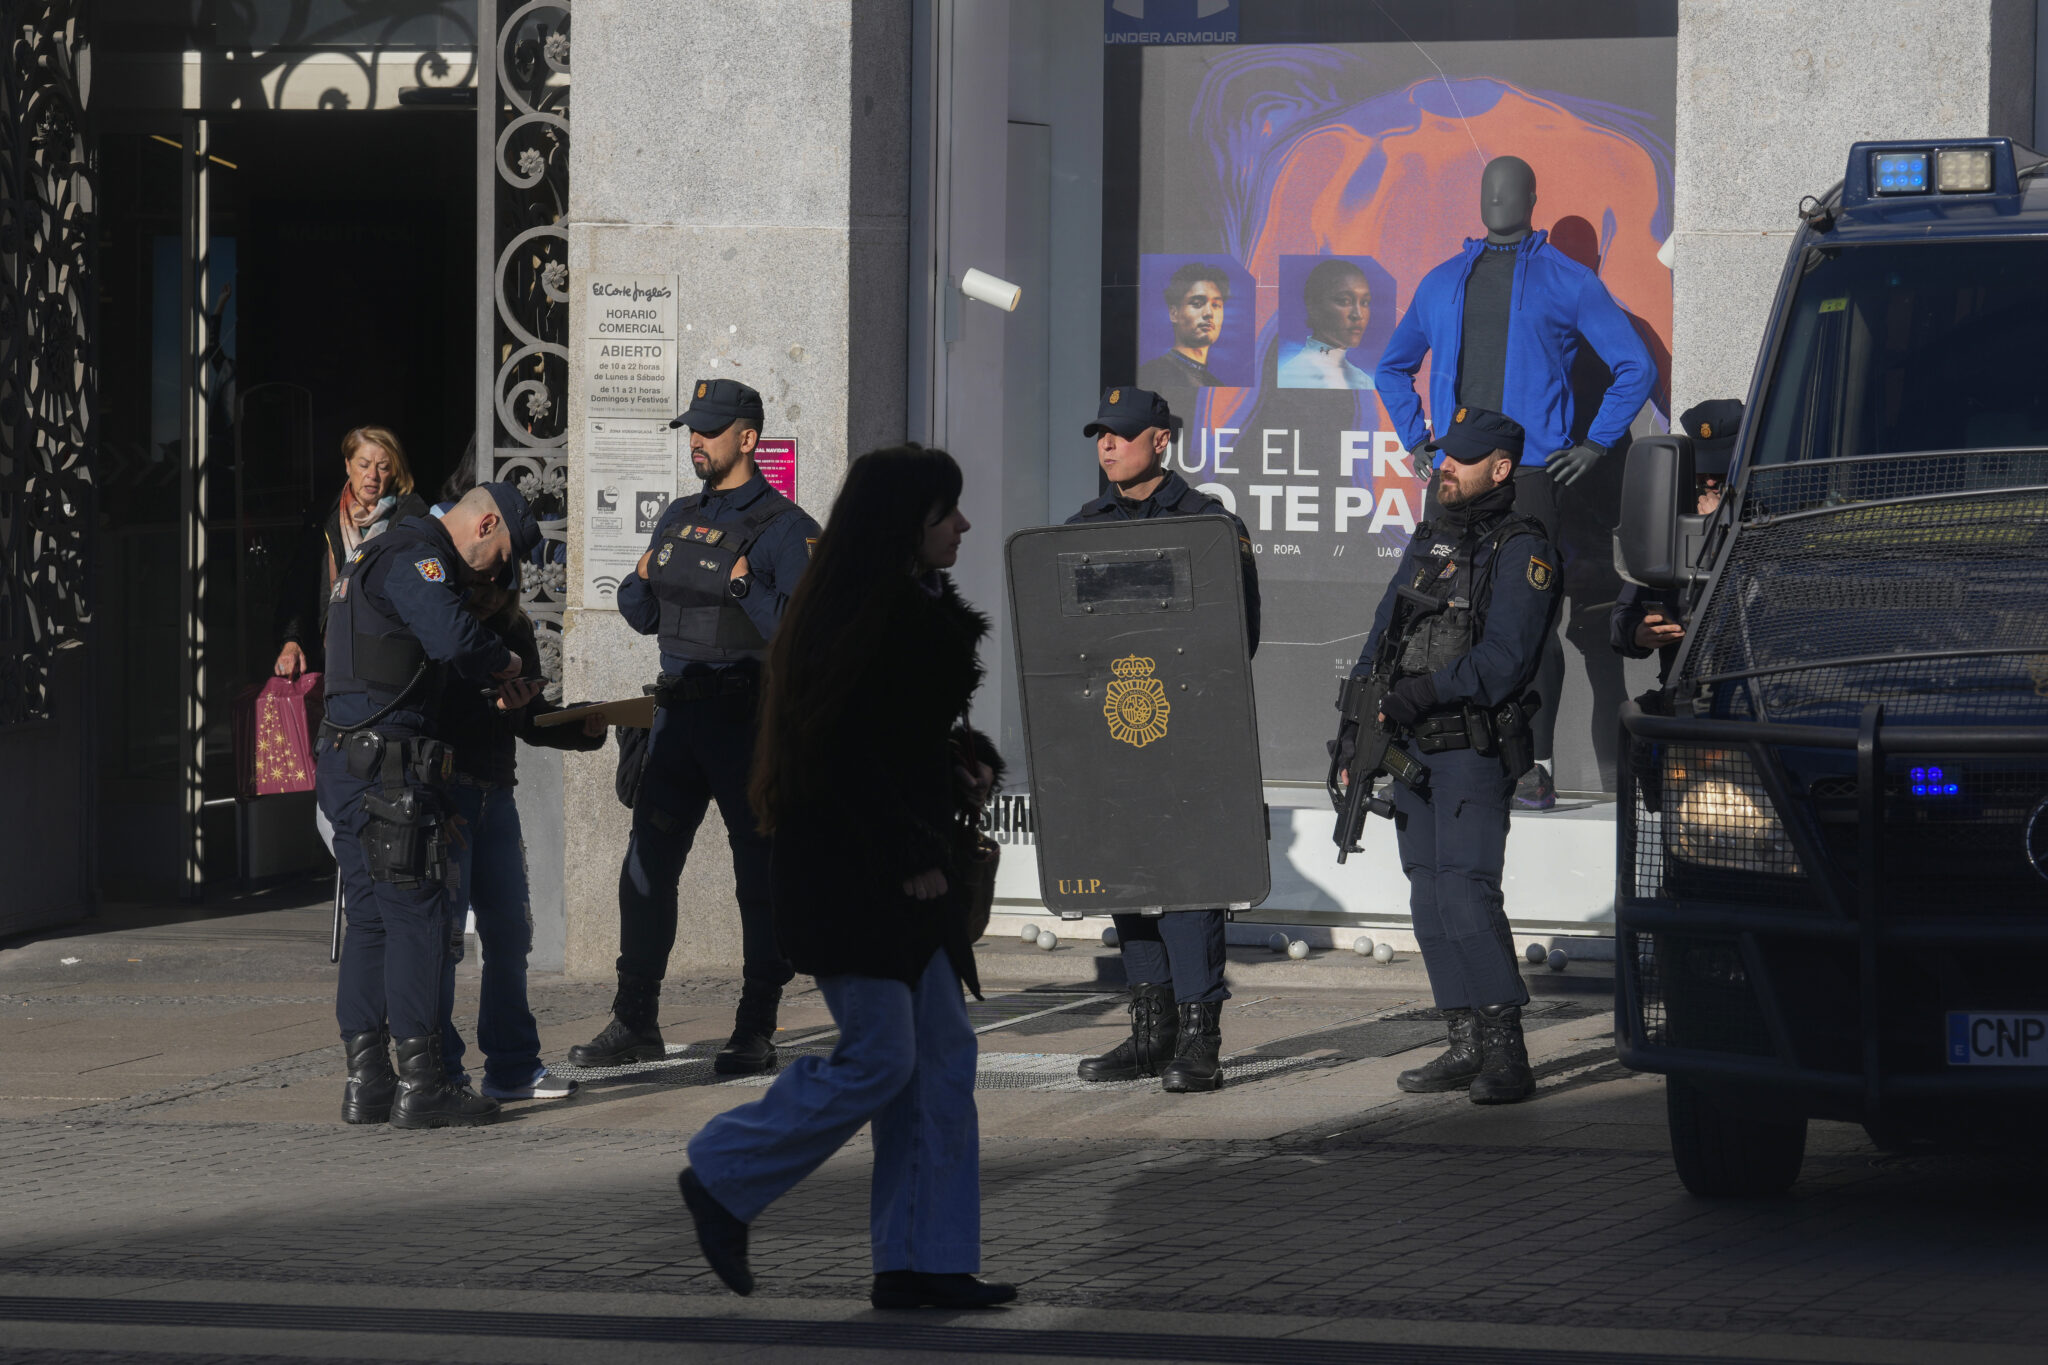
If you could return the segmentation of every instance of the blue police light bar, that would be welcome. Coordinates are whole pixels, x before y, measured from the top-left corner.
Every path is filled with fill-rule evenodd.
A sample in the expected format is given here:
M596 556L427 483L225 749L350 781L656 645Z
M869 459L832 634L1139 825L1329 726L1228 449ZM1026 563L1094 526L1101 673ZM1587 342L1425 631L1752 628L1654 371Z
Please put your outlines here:
M2018 180L2013 143L2005 137L1956 141L1894 144L1859 142L1852 147L1845 174L1841 201L1844 209L1875 200L1906 196L1950 196L1960 194L2017 194Z

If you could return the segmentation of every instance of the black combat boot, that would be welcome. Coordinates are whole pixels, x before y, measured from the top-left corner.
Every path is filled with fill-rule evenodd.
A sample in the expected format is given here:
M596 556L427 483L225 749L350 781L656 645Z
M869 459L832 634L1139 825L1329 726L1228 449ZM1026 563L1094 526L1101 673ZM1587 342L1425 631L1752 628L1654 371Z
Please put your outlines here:
M1183 1003L1179 1005L1178 1044L1173 1058L1161 1072L1162 1090L1173 1093L1218 1090L1224 1081L1220 1061L1220 1020L1222 1001Z
M774 1068L778 1060L774 1040L781 986L746 980L736 1012L734 1030L727 1044L714 1056L714 1071L719 1074L738 1075L763 1073Z
M1132 1022L1132 1034L1106 1055L1083 1059L1076 1070L1081 1079L1092 1082L1125 1081L1158 1076L1164 1065L1174 1056L1177 1038L1172 987L1160 984L1133 985L1128 1009Z
M664 1059L667 1053L657 1024L660 981L620 973L612 1008L614 1017L592 1042L571 1047L566 1055L569 1066L603 1068Z
M441 1034L426 1037L402 1039L396 1041L398 1084L389 1119L390 1125L403 1130L475 1125L491 1119L499 1110L499 1102L478 1096L466 1087L455 1087L447 1081L441 1055Z
M381 1030L351 1036L345 1039L348 1070L342 1114L346 1124L383 1124L389 1117L398 1082L390 1060L388 1032Z
M1481 1006L1476 1012L1480 1028L1483 1063L1481 1072L1470 1084L1470 1100L1476 1104L1503 1104L1531 1099L1536 1089L1524 1042L1520 1019L1520 1007L1516 1005Z
M1432 1093L1467 1088L1480 1073L1482 1064L1479 1022L1474 1011L1468 1008L1443 1010L1449 1033L1449 1049L1423 1066L1401 1072L1396 1081L1398 1089L1410 1093Z

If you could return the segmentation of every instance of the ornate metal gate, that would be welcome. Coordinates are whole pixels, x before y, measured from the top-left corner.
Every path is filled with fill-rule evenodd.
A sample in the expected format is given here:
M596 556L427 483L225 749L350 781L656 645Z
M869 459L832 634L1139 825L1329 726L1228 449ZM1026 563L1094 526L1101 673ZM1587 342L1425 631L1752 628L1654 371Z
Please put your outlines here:
M478 0L478 339L483 351L477 398L478 476L514 482L533 504L553 553L545 564L525 566L525 604L536 625L551 698L560 699L562 614L566 603L566 457L569 353L567 208L570 92L570 3L566 0Z
M81 0L0 3L0 41L6 44L0 83L0 439L0 787L16 794L0 797L0 866L10 869L0 890L0 935L77 916L87 905L91 789L86 713L89 692L84 645L91 618L87 595L94 514L93 466L97 431L94 252L97 191L94 154L86 132Z

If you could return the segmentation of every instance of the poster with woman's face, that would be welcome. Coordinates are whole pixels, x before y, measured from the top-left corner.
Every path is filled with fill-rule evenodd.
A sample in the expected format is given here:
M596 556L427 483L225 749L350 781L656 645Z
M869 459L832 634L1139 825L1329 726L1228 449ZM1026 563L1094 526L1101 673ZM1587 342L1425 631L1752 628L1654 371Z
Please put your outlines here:
M1626 313L1664 374L1637 428L1666 426L1672 275L1659 253L1671 235L1671 157L1676 75L1675 15L1660 7L1518 7L1513 32L1493 32L1419 0L1385 0L1384 5L1297 8L1275 42L1261 37L1261 6L1246 5L1238 44L1153 47L1109 54L1109 87L1137 90L1107 134L1105 179L1137 185L1136 233L1105 239L1105 289L1140 284L1128 312L1105 308L1104 354L1151 360L1152 262L1227 259L1250 279L1232 284L1221 334L1248 346L1246 380L1185 389L1187 426L1170 455L1174 470L1226 501L1247 525L1260 572L1265 629L1255 664L1268 778L1320 779L1334 684L1354 665L1387 582L1423 516L1423 474L1386 415L1381 357L1423 278L1486 232L1479 206L1482 169L1497 155L1527 160L1538 180L1533 225L1550 249L1589 269ZM1594 788L1612 780L1612 716L1589 719L1592 695L1622 695L1602 638L1578 630L1619 592L1608 560L1624 454L1605 461L1561 520L1568 639L1583 642L1559 706L1583 759L1560 754L1560 783ZM1563 349L1574 432L1583 435L1605 393L1606 373L1590 351ZM1430 355L1412 381L1427 406L1431 367L1456 361Z
M1392 277L1370 257L1285 255L1279 258L1276 387L1287 389L1373 389L1372 372L1392 327L1394 290ZM1375 314L1375 297L1381 304Z

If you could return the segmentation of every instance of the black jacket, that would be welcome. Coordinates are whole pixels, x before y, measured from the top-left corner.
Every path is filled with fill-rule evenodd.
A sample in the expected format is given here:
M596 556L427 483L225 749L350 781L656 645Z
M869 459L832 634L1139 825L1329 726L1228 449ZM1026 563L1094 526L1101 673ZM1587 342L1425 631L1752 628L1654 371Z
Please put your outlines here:
M274 628L279 647L288 642L297 642L307 656L309 671L322 669L329 598L334 576L347 557L339 523L341 495L338 491L321 519L308 521L301 531L279 591ZM429 508L416 493L400 494L386 522L387 529L408 518L429 516Z
M443 738L454 747L456 772L478 781L506 787L516 785L517 742L522 740L536 746L587 752L603 747L608 736L587 737L578 723L539 728L533 721L560 708L540 697L515 712L503 712L474 683L452 679L443 709ZM486 622L521 660L526 675L540 672L540 662L534 626L523 613L509 613Z
M984 674L976 653L990 626L942 574L937 598L908 582L887 619L873 661L852 689L848 717L826 751L806 759L846 778L842 796L779 811L771 859L774 914L780 947L798 970L814 976L852 974L916 983L935 951L945 949L960 979L975 985L971 949L959 890L958 857L976 812L955 781L954 731ZM903 893L904 881L934 866L946 871L948 894L922 903ZM985 739L969 732L964 737L986 761L995 756Z

